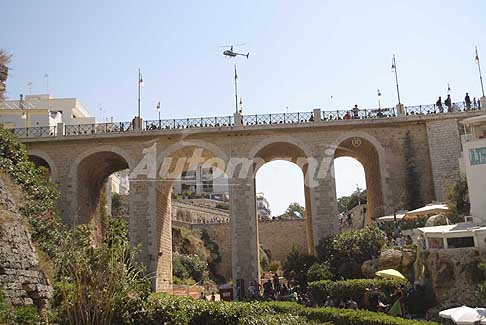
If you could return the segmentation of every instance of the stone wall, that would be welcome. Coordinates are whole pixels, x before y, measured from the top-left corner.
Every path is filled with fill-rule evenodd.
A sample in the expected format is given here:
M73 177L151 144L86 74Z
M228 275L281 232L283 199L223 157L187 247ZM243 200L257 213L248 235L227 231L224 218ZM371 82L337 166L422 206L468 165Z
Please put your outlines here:
M14 305L34 305L41 309L45 307L52 295L52 288L45 274L40 270L34 247L33 247L28 229L22 222L21 217L18 213L15 202L6 186L4 181L0 178L0 287L6 300Z
M293 244L297 245L298 249L301 253L307 253L306 220L279 220L277 221L262 221L258 223L259 243L265 248L270 250L273 260L278 260L283 263L290 252ZM214 224L190 224L179 222L173 222L173 225L188 227L194 229L205 229L208 233L209 237L218 244L220 253L223 261L218 265L218 273L222 275L227 279L231 279L231 248L230 227L230 223Z
M420 280L430 281L438 303L457 303L463 305L476 306L477 301L475 295L479 281L481 281L481 272L478 268L478 264L482 262L486 262L486 250L482 250L471 248L459 248L457 249L439 249L422 251L418 253L418 259L416 262L416 278Z
M457 120L435 120L427 122L427 134L428 142L431 158L433 180L434 184L435 196L437 201L446 201L448 188L452 185L459 175L459 164L458 162L462 155L461 139Z

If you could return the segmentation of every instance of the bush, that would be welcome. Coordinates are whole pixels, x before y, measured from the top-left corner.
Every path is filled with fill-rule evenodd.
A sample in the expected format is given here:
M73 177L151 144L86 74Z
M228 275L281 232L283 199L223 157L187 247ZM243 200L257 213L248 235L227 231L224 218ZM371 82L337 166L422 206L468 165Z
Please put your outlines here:
M310 267L316 262L316 258L311 255L301 254L298 250L297 246L293 244L291 251L283 265L284 275L288 280L294 282L303 288L307 287L307 273Z
M314 263L309 269L307 273L307 279L309 282L313 282L323 280L327 280L332 278L332 274L329 267L326 263Z
M393 325L436 324L431 322L413 321L368 311L330 308L309 308L295 303L285 302L246 303L242 302L207 302L185 297L176 297L163 294L155 294L150 297L145 313L139 314L140 318L135 320L136 323L151 324L213 324L217 325L256 324L309 324L316 323L323 324L352 325Z
M20 307L15 308L8 304L0 291L0 324L23 324L27 325L40 323L40 319L39 315L34 307L30 306L26 306Z
M449 218L451 222L455 223L464 222L464 216L470 215L470 204L468 190L467 179L464 177L460 177L454 185L450 188L448 193L447 204L450 210Z
M349 231L341 233L333 237L321 240L316 247L316 252L319 262L326 262L330 267L332 273L336 275L338 274L344 278L358 278L362 276L361 271L361 266L363 262L379 255L384 244L384 233L376 227L367 227L362 229Z
M125 322L133 318L136 313L142 310L150 291L150 280L144 276L144 268L136 261L136 253L130 247L126 221L119 219L110 219L110 223L106 234L105 241L97 246L93 246L91 237L92 231L88 225L79 226L72 231L61 246L62 253L56 262L59 280L55 285L55 296L54 305L58 310L60 321L79 324L84 320L89 319L94 323L116 323Z
M175 252L173 255L173 274L177 277L182 280L192 279L197 282L207 281L209 277L208 270L208 266L206 262L202 260L199 256L195 255L183 255Z
M45 176L46 172L45 167L37 168L28 158L27 152L24 145L18 142L13 134L9 131L0 126L0 170L8 174L15 184L19 185L25 193L25 197L23 202L18 202L20 211L29 221L32 226L32 238L40 248L44 251L51 257L55 256L60 244L65 237L67 231L65 226L61 222L56 208L56 204L59 194L54 184L48 181Z
M328 295L335 301L346 300L352 299L360 303L363 299L364 294L367 288L379 288L385 292L393 292L398 286L407 283L398 281L385 279L350 279L352 280L337 281L323 280L309 283L309 288L314 302L322 306L323 306Z

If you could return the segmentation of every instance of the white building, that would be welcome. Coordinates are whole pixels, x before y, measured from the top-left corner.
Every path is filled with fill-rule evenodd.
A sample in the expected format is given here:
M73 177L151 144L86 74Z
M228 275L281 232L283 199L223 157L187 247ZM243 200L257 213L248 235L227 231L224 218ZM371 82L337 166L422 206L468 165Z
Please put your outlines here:
M205 168L201 165L192 170L184 171L179 179L174 182L173 191L180 194L189 192L197 194L224 194L229 192L228 183L228 179L224 173L219 170L212 167L208 168Z
M475 247L478 248L486 248L486 227L475 226L471 223L458 223L460 224L437 226L431 227L417 228L418 233L420 234L422 243L425 249L447 249Z
M257 218L260 220L271 220L272 218L271 214L270 205L268 201L264 196L264 193L257 193L256 196L256 202Z
M486 226L486 193L485 189L486 179L486 115L466 119L462 122L465 130L465 134L462 138L463 154L463 159L462 166L467 178L468 187L471 206L471 215L475 218L479 219L479 223Z
M92 117L78 99L74 98L54 98L47 94L41 94L39 95L28 95L18 100L7 100L0 103L0 122L6 128L44 127L49 126L57 126L58 123L63 123L67 125L90 124L95 124L95 117Z

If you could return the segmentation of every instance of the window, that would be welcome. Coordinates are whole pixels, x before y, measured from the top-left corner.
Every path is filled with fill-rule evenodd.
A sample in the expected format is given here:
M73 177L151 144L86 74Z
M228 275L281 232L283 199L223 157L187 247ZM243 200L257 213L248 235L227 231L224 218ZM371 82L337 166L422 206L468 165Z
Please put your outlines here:
M470 247L474 247L474 240L472 236L470 236L466 237L448 238L447 237L448 248L457 248Z

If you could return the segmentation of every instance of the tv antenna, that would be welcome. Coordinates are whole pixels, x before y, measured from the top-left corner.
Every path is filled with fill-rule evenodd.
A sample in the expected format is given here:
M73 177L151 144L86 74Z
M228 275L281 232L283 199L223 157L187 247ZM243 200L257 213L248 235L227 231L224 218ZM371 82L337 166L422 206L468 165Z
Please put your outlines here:
M229 48L223 51L223 55L229 58L235 58L238 56L243 56L247 58L248 60L249 56L249 52L245 53L247 54L236 52L234 51L234 47L246 45L244 44L235 44L237 45L232 45L220 46L222 47ZM234 67L234 78L235 98L235 112L238 113L238 92L237 81L238 77L237 72L237 66L235 62Z

